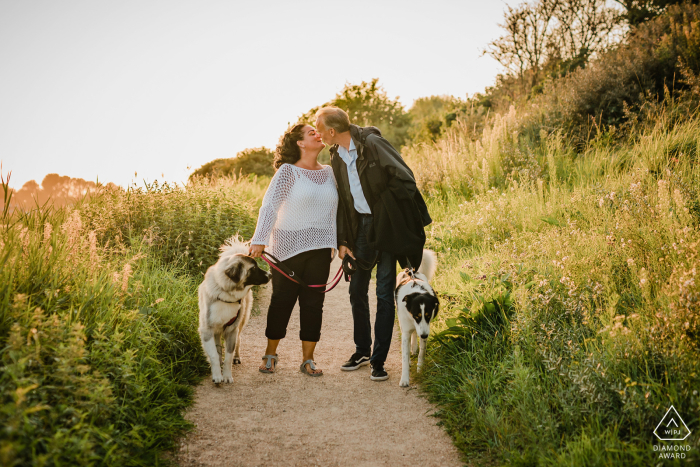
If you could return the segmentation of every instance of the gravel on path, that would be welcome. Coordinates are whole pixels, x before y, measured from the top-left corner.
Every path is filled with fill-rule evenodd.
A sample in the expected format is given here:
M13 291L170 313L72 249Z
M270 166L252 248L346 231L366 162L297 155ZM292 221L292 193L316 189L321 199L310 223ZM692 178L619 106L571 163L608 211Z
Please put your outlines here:
M185 416L196 425L195 431L182 441L178 459L181 466L365 466L385 465L462 466L459 453L446 433L436 425L437 419L431 415L435 409L419 393L415 386L405 389L399 387L401 360L397 324L391 349L385 367L391 378L382 382L371 382L369 365L352 372L342 372L339 367L354 351L352 317L349 304L347 283L342 280L338 287L326 296L321 339L316 348L315 361L324 372L324 376L313 378L298 371L302 360L299 327L298 304L292 316L286 338L281 341L278 350L280 358L276 374L263 374L258 371L266 345L264 333L270 286L262 291L258 306L262 313L252 317L242 335L241 365L233 365L233 384L214 385L208 377L197 387L195 403ZM370 308L376 313L376 299L370 287ZM331 268L332 276L340 263L337 258Z

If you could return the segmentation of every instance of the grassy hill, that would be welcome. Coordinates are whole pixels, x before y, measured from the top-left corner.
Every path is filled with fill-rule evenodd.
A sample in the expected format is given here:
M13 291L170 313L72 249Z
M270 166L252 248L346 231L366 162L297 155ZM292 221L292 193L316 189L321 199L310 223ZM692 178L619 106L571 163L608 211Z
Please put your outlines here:
M698 280L700 227L700 115L697 110L697 77L691 69L684 87L659 96L649 93L621 121L599 126L583 140L579 115L567 126L563 115L542 117L542 100L490 117L482 134L476 139L470 124L458 120L437 142L408 147L402 152L418 178L435 222L428 229L428 246L440 254L440 267L434 284L444 303L430 347L430 356L420 379L431 400L438 404L441 421L467 458L511 465L653 465L664 460L655 449L678 444L692 448L677 465L700 461L700 437L691 436L681 443L659 441L652 433L672 404L693 433L700 429L700 284ZM582 91L564 87L611 69L606 63L597 63L551 86L545 99L565 105L567 97ZM692 39L698 26L697 7L685 7L695 12L679 30ZM619 60L613 53L599 60Z

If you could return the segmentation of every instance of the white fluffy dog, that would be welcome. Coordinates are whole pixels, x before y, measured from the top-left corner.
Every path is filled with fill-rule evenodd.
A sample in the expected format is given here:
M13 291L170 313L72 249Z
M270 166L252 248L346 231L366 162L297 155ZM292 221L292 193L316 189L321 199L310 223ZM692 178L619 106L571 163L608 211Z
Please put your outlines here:
M221 248L221 253L217 263L209 267L199 288L199 331L204 351L208 357L211 365L213 382L218 384L222 382L233 383L231 363L240 363L239 349L240 345L240 334L249 317L253 302L252 286L265 284L270 281L271 274L260 269L255 260L247 255L248 246L240 240L238 236L233 236ZM225 341L225 356L222 376L220 347L222 334Z
M428 250L423 250L423 256L421 265L418 271L414 273L413 277L406 271L402 271L397 277L397 285L395 291L395 295L402 338L402 375L399 385L404 388L409 386L410 355L416 353L418 344L416 335L420 336L420 351L418 357L417 368L419 372L424 362L426 344L430 331L430 321L438 314L439 302L429 282L433 277L437 267L437 258L435 252Z

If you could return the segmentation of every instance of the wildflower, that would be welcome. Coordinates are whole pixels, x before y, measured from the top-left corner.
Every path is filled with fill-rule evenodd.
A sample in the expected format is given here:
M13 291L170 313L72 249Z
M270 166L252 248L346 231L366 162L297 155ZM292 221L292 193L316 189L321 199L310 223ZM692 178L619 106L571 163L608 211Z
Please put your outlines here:
M670 199L669 195L668 182L665 180L658 180L658 195L659 203L657 206L661 214L669 213L670 207Z
M627 261L627 263L630 267L634 265L634 260L632 258L628 258Z
M77 258L76 251L80 238L80 233L82 229L82 220L78 211L72 211L67 221L62 225L62 229L65 233L67 238L66 242L74 258Z
M46 242L47 244L50 240L53 228L52 224L51 224L47 222L44 227L44 232L43 236L45 244Z
M121 288L122 292L126 292L128 288L129 277L130 278L132 274L132 269L130 263L127 263L124 267L122 271L121 280Z
M90 231L88 235L89 245L89 251L90 257L91 267L95 267L99 259L97 252L96 237L95 231Z
M647 272L645 268L641 268L639 272L640 280L640 285L644 288L648 281L647 274Z
M30 239L30 235L27 227L25 227L20 230L20 232L19 236L22 242L22 252L25 257L28 255L28 251Z

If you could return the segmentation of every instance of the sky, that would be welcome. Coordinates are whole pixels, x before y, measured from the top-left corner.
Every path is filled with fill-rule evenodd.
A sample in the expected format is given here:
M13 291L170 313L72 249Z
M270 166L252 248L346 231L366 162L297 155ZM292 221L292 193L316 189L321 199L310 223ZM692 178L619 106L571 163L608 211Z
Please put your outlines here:
M507 3L503 0L461 0L287 1L139 0L99 1L51 0L0 0L0 155L3 176L12 171L11 186L18 188L32 178L39 183L48 172L125 186L154 180L184 182L192 171L212 159L232 157L242 149L264 146L272 149L285 129L306 111L333 98L345 85L378 78L390 98L398 98L407 110L416 98L434 95L451 95L463 98L486 89L501 70L497 62L482 53L488 43L500 35L499 26Z

